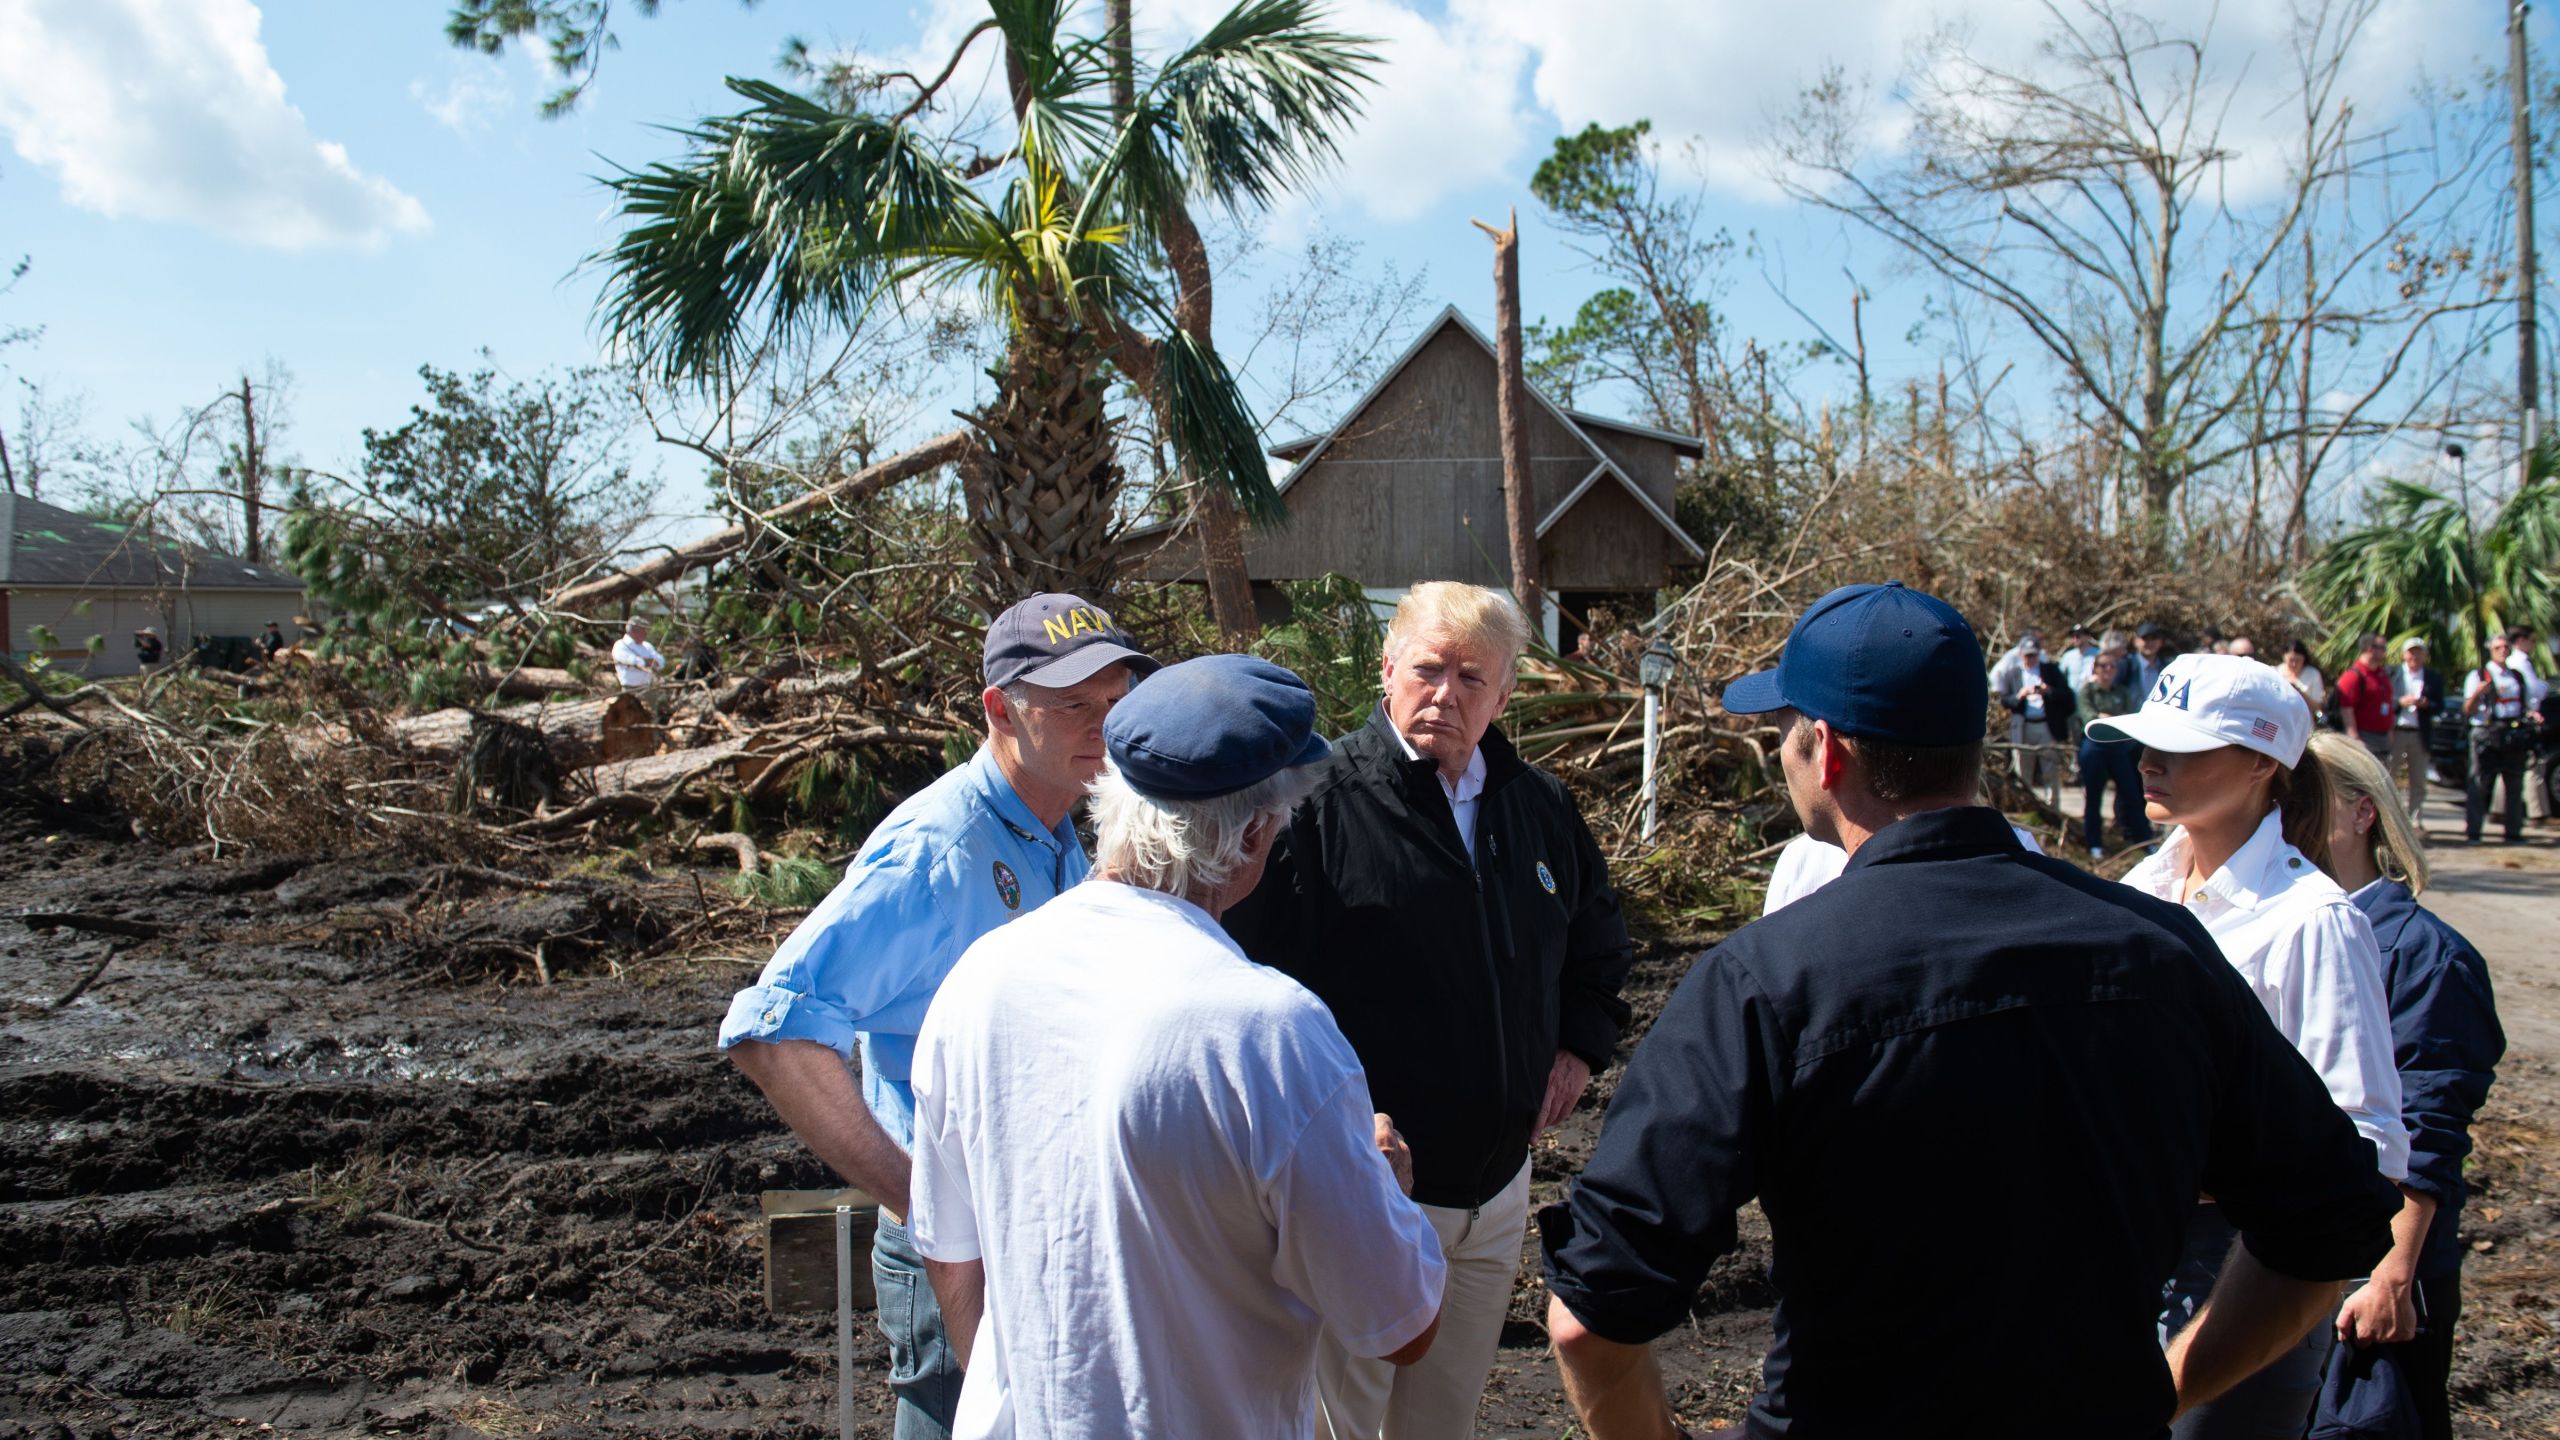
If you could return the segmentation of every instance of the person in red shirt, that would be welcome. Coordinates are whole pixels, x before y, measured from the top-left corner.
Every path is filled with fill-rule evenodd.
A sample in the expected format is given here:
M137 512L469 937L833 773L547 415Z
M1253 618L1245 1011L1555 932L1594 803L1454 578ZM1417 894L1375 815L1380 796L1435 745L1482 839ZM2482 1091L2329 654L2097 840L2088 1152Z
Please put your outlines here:
M2391 679L2385 668L2387 651L2379 634L2365 633L2359 637L2359 657L2339 677L2337 688L2339 710L2345 730L2378 759L2388 763L2388 747L2396 709Z

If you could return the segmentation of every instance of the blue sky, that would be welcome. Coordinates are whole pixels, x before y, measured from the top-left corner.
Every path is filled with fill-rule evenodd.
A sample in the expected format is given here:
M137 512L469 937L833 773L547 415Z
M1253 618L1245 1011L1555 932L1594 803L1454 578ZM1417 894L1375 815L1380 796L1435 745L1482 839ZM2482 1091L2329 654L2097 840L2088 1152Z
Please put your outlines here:
M89 431L112 436L134 415L174 416L274 358L293 372L291 452L324 468L350 464L363 426L395 426L416 397L418 365L469 368L482 347L515 374L593 360L595 279L575 268L612 235L598 173L674 153L661 127L729 107L723 74L769 75L786 35L894 61L941 56L970 11L968 1L670 0L656 19L618 13L624 43L581 108L559 121L536 113L553 80L521 49L495 61L448 48L436 0L0 0L0 252L34 266L0 305L0 325L42 324L43 340L0 357L12 372L84 400ZM1651 117L1665 137L1702 143L1709 222L1757 235L1806 308L1836 328L1845 322L1844 264L1855 264L1877 298L1867 324L1883 383L1935 373L1941 341L1900 339L1920 316L1926 288L1837 228L1776 200L1749 156L1755 122L1828 59L1881 74L1928 28L1961 16L1993 41L2033 32L2030 0L1986 0L1967 11L1894 0L1777 6L1728 0L1340 0L1342 25L1384 38L1389 68L1340 173L1266 222L1279 247L1327 233L1356 236L1368 262L1429 271L1422 314L1453 301L1479 318L1490 314L1490 248L1466 222L1521 207L1528 313L1564 319L1597 281L1535 215L1526 179L1561 129ZM2395 91L2419 65L2455 74L2500 52L2501 7L2385 0L2375 22L2373 89ZM1772 343L1809 338L1748 263L1733 275L1735 323ZM1139 0L1142 39L1206 23L1218 0ZM671 478L666 509L699 507L692 463L641 452ZM1222 329L1251 321L1251 282L1221 296ZM2256 9L2216 21L2245 53ZM2163 0L2156 11L2205 13L2202 0Z

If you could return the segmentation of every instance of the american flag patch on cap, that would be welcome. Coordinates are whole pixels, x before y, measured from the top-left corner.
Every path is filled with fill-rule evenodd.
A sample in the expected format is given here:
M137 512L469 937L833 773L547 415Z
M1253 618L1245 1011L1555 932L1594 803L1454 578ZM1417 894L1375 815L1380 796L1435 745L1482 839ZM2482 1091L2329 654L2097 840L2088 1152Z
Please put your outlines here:
M2260 740L2273 741L2278 737L2279 729L2276 723L2268 719L2261 717L2251 719L2250 730L2253 737Z

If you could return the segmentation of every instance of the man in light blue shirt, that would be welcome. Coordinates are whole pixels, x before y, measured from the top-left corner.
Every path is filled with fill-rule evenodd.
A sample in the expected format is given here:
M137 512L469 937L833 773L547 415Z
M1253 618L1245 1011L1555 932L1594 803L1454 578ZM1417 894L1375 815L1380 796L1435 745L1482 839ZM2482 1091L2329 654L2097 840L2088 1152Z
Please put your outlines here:
M2075 694L2080 686L2084 685L2093 671L2101 648L2095 636L2086 627L2075 625L2069 632L2064 650L2057 658L2061 667Z
M879 1323L889 1343L898 1440L946 1440L960 1388L960 1368L906 1228L914 1107L910 1078L917 1032L942 980L972 941L1078 883L1088 865L1069 815L1103 765L1103 719L1132 683L1158 667L1099 609L1072 595L1044 593L1007 610L988 629L983 660L988 739L975 756L902 804L869 836L838 887L786 939L755 984L735 995L719 1043L817 1157L884 1207L873 1256ZM846 1063L858 1046L862 1061L859 1091Z

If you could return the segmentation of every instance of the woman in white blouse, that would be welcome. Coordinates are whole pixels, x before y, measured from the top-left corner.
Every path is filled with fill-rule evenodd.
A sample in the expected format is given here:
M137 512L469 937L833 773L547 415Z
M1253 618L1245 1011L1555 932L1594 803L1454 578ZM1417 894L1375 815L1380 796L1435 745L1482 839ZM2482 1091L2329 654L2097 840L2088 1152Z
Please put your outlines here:
M2124 882L2186 909L2210 933L2285 1036L2319 1073L2346 1116L2374 1144L2381 1173L2396 1182L2407 1175L2408 1141L2379 952L2368 920L2320 867L2329 834L2329 785L2319 759L2306 753L2312 717L2286 675L2253 659L2197 653L2171 661L2139 711L2091 723L2093 737L2134 740L2145 747L2140 769L2150 818L2177 828ZM2301 1435L2334 1334L2325 1323L2225 1397L2180 1417L2176 1438ZM2191 1223L2188 1253L2166 1295L2161 1329L2168 1344L2202 1303L2235 1235L2217 1207L2206 1202Z

